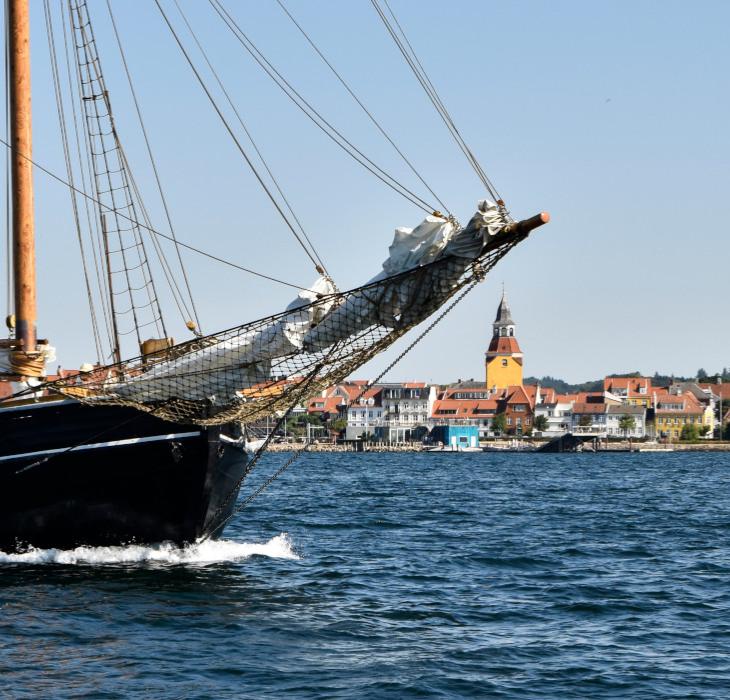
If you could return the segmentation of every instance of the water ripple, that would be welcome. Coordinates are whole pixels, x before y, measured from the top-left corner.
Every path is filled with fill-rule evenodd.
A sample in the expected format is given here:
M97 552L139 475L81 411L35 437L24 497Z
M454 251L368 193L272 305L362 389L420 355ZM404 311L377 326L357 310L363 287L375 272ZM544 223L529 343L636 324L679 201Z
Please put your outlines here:
M0 668L5 696L16 698L462 698L647 698L730 698L730 459L721 454L543 455L489 453L457 455L310 455L234 521L223 541L182 549L169 546L52 550L0 555ZM260 480L286 457L270 454L259 465Z

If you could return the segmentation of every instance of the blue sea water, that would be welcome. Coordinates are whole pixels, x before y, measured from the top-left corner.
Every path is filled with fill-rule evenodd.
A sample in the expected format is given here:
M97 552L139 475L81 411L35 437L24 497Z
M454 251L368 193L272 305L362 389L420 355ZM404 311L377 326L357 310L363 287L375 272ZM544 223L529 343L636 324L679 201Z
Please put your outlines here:
M406 454L308 454L228 527L225 541L183 551L163 546L0 555L0 698L729 698L730 691L730 456L706 453L570 455ZM286 457L270 454L260 465L260 479Z

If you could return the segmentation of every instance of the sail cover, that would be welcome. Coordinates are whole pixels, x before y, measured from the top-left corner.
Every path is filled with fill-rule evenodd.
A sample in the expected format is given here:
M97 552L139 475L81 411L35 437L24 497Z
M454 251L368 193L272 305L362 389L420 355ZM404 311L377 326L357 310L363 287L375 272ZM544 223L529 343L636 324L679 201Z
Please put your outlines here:
M528 234L505 226L511 222L504 210L488 200L482 200L468 224L461 228L454 219L432 214L414 229L398 228L381 271L362 287L338 293L329 278L323 276L300 294L279 314L174 347L161 359L143 358L55 384L54 388L88 403L112 403L130 405L176 422L208 425L237 420L251 422L290 408L323 388L340 381L436 311L459 290L478 280Z

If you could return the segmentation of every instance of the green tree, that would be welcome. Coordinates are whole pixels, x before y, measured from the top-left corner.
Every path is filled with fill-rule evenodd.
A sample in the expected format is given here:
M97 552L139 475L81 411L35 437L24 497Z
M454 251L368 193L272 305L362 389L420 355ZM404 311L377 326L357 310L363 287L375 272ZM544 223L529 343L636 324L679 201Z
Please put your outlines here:
M633 431L636 427L636 423L635 419L633 415L626 414L621 417L619 421L619 429L624 432L624 436L627 436L629 431Z
M547 430L549 424L546 416L542 414L535 416L533 423L534 429L537 431L543 431Z
M492 431L497 434L502 434L506 432L507 424L506 417L504 413L497 413L492 420Z
M708 425L701 425L699 429L699 433L700 437L705 437L710 431L710 426Z
M682 428L680 435L680 439L684 441L696 441L699 436L699 432L697 426L694 424L685 424Z
M331 430L341 432L345 430L347 426L347 420L343 418L339 418L330 422L329 426Z
M697 380L700 381L706 381L708 377L708 375L704 368L700 368L697 372Z
M579 425L582 427L587 427L591 426L592 422L592 417L588 414L583 414L582 416L581 414L579 421Z

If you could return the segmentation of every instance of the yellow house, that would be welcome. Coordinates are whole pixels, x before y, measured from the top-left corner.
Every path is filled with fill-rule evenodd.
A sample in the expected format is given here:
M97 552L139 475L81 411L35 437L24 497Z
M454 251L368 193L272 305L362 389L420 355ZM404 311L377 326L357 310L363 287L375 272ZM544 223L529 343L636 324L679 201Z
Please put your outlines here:
M489 390L498 389L505 389L511 386L523 386L523 356L515 335L515 326L504 292L493 325L493 335L486 354L485 364L486 374L486 385Z
M686 425L696 425L698 429L706 425L710 436L714 428L714 415L712 410L709 406L705 407L688 391L681 394L660 394L656 400L657 404L655 412L655 433L657 438L677 439L681 437L682 428Z

